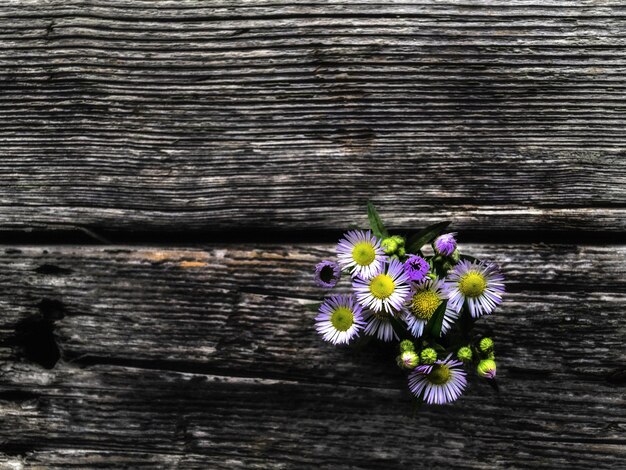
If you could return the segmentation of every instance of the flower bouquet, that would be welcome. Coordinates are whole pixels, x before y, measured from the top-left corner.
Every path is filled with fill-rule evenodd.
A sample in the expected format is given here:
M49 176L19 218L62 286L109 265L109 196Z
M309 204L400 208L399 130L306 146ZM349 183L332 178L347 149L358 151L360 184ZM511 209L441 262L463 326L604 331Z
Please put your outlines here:
M319 306L319 312L315 319L316 329L323 339L334 344L348 344L360 335L372 336L383 342L398 342L397 365L408 372L408 387L416 398L429 404L443 404L456 401L467 387L467 371L472 369L495 387L496 367L493 340L474 336L473 323L482 316L491 314L502 301L504 290L504 279L496 263L481 261L458 251L455 233L443 233L450 222L437 223L407 237L388 234L373 204L368 203L368 215L371 231L351 230L344 234L336 247L337 261L324 260L315 267L315 280L320 287L330 290L336 287L342 275L350 277L350 291L328 295Z

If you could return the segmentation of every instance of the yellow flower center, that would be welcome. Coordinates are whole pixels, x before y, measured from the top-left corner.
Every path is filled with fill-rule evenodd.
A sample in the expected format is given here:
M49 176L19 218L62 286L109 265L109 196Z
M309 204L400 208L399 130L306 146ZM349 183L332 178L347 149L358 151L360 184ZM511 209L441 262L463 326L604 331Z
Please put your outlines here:
M464 296L471 298L480 296L484 291L487 285L487 282L484 276L478 272L474 271L470 271L461 277L459 284L459 289Z
M352 252L352 258L358 265L363 266L368 266L374 261L376 254L375 250L371 243L365 242L360 242L354 245Z
M431 290L423 290L415 293L412 298L411 303L411 311L415 317L419 318L419 319L428 321L432 316L440 305L442 300L438 294Z
M337 307L332 313L330 319L331 323L335 329L342 332L347 331L351 327L354 322L354 317L353 313L349 308L345 307Z
M446 365L440 364L435 364L432 369L430 373L427 374L427 379L432 383L437 385L441 385L446 383L450 380L451 376L450 369Z
M385 299L389 297L393 293L395 289L395 285L393 279L389 275L385 274L380 274L370 280L369 288L372 295L378 299Z

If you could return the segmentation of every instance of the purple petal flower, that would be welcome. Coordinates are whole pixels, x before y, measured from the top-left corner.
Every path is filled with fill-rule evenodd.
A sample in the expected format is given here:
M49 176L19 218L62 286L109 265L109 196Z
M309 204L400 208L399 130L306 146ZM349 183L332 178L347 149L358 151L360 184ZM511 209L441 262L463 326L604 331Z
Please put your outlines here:
M496 264L487 262L470 262L462 259L454 268L447 278L450 290L449 297L449 303L458 313L466 302L471 315L474 318L487 314L491 314L502 301L502 296L504 292L504 278Z
M444 404L452 402L458 399L466 388L467 384L466 374L462 367L462 362L455 360L451 360L451 354L444 360L439 360L431 365L423 365L416 368L409 374L409 388L414 395L421 398L428 404Z
M435 251L440 254L444 256L451 256L456 248L457 244L455 237L458 234L454 233L448 233L440 236L435 240L434 245Z
M320 287L327 288L331 288L335 286L339 280L341 271L339 266L337 263L330 261L323 261L316 265L315 274L315 278L316 282Z
M342 269L350 270L353 277L357 276L366 279L371 278L383 265L387 258L384 253L381 247L381 242L369 231L365 232L356 230L347 232L337 245L337 252L338 262Z
M423 333L424 328L442 302L448 298L448 285L440 279L433 280L429 278L414 286L409 297L408 301L402 308L403 313L402 318L406 323L409 330L415 337L420 337ZM457 311L448 303L446 306L442 323L441 335L444 335L452 326L459 316Z
M326 340L334 344L346 344L356 337L361 329L365 326L362 315L362 308L356 301L353 295L334 295L327 298L320 307L319 312L315 319L317 332Z
M388 313L393 314L400 310L410 293L409 278L405 271L402 263L395 259L391 259L388 263L386 263L378 270L373 272L373 276L369 279L355 278L353 282L353 289L359 302L363 307L368 308L376 312L384 311Z
M423 280L428 272L430 267L427 261L421 257L417 255L411 255L404 263L405 272L407 273L409 277L412 281L419 282Z

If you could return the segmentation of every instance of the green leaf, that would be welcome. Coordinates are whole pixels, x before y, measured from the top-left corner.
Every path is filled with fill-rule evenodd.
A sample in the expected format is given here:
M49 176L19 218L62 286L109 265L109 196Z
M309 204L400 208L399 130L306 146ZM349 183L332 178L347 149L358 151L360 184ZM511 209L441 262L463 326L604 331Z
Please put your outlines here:
M393 329L400 339L400 340L407 339L412 339L412 337L403 323L397 320L393 315L389 319Z
M448 300L444 300L439 306L432 316L428 322L426 326L426 332L430 334L434 338L438 338L441 336L441 332L443 320Z
M381 239L389 237L389 234L385 228L383 223L374 205L368 200L368 218L370 225L372 231L375 236Z
M409 237L406 243L406 247L407 253L414 253L420 250L425 245L431 242L442 232L448 227L451 221L444 221L431 225Z

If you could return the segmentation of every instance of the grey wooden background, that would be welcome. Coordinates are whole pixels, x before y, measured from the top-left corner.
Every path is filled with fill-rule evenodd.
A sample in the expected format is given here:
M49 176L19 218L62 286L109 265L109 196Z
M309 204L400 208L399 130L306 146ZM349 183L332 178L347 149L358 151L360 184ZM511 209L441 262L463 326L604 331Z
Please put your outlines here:
M626 259L626 4L622 1L509 0L475 1L284 1L0 0L0 307L0 467L8 469L103 468L249 469L254 468L544 468L619 469L626 460L626 355L625 351ZM480 323L497 341L501 395L479 382L454 406L422 409L413 416L403 374L394 367L388 347L359 351L331 347L315 337L312 313L302 306L321 295L310 283L313 264L332 253L334 240L349 223L366 224L365 201L371 197L392 229L409 229L450 218L468 253L500 262L509 280L509 294L501 311Z

